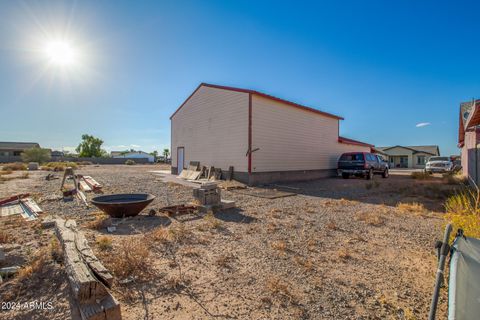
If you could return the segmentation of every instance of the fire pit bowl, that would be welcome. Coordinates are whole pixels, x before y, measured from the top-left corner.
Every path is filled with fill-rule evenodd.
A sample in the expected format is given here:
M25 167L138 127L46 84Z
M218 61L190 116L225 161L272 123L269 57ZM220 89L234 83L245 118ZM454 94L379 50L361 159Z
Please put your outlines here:
M91 203L112 217L119 218L133 216L137 215L155 199L155 195L149 194L140 193L138 194L115 194L99 196L92 199Z

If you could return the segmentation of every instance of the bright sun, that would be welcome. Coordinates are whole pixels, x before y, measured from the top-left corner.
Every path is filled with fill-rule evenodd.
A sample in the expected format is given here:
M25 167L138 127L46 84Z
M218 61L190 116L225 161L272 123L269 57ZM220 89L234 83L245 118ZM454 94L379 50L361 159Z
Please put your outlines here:
M74 64L76 60L76 53L74 49L69 42L61 40L55 40L47 43L44 48L46 56L50 63L59 66L66 66Z

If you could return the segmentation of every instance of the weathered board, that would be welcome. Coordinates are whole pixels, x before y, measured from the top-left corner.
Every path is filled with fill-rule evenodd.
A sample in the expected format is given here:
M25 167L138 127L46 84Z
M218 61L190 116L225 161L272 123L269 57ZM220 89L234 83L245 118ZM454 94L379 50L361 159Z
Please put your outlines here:
M83 320L120 320L121 316L120 305L108 291L106 288L111 286L114 278L95 256L82 232L78 230L75 220L71 220L55 219L55 230L58 238L62 245L64 252L64 259L66 270L73 295L78 304L78 306Z

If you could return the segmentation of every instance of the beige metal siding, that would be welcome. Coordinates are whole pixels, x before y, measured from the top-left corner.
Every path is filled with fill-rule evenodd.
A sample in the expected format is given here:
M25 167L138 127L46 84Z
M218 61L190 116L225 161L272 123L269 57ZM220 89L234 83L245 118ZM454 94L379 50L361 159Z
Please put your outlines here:
M193 95L173 117L171 121L172 129L172 166L177 167L177 147L185 147L185 167L191 161L200 161L201 165L212 166L227 170L229 166L234 166L235 171L245 172L249 169L246 154L248 147L248 105L249 95L245 93L205 87L200 87Z
M368 152L371 148L338 143L338 132L339 120L299 109L280 102L253 95L252 100L252 150L260 148L252 154L252 172L332 169L336 168L338 158L343 152L358 151Z

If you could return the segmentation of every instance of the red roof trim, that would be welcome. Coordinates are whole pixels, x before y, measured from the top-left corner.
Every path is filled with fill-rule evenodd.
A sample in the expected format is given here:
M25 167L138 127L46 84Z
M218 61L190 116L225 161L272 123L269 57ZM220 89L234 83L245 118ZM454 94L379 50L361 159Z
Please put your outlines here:
M202 86L213 88L226 90L246 93L253 94L269 99L287 104L294 107L307 111L311 112L325 116L340 120L343 120L344 118L336 115L325 112L309 107L302 105L270 95L253 90L224 86L205 83L201 83L195 90L182 104L172 115L170 118L171 120L173 117L185 104L198 90Z
M338 142L341 143L349 144L353 145L357 145L362 146L369 147L373 148L374 146L374 145L366 143L351 139L339 136L338 138Z

